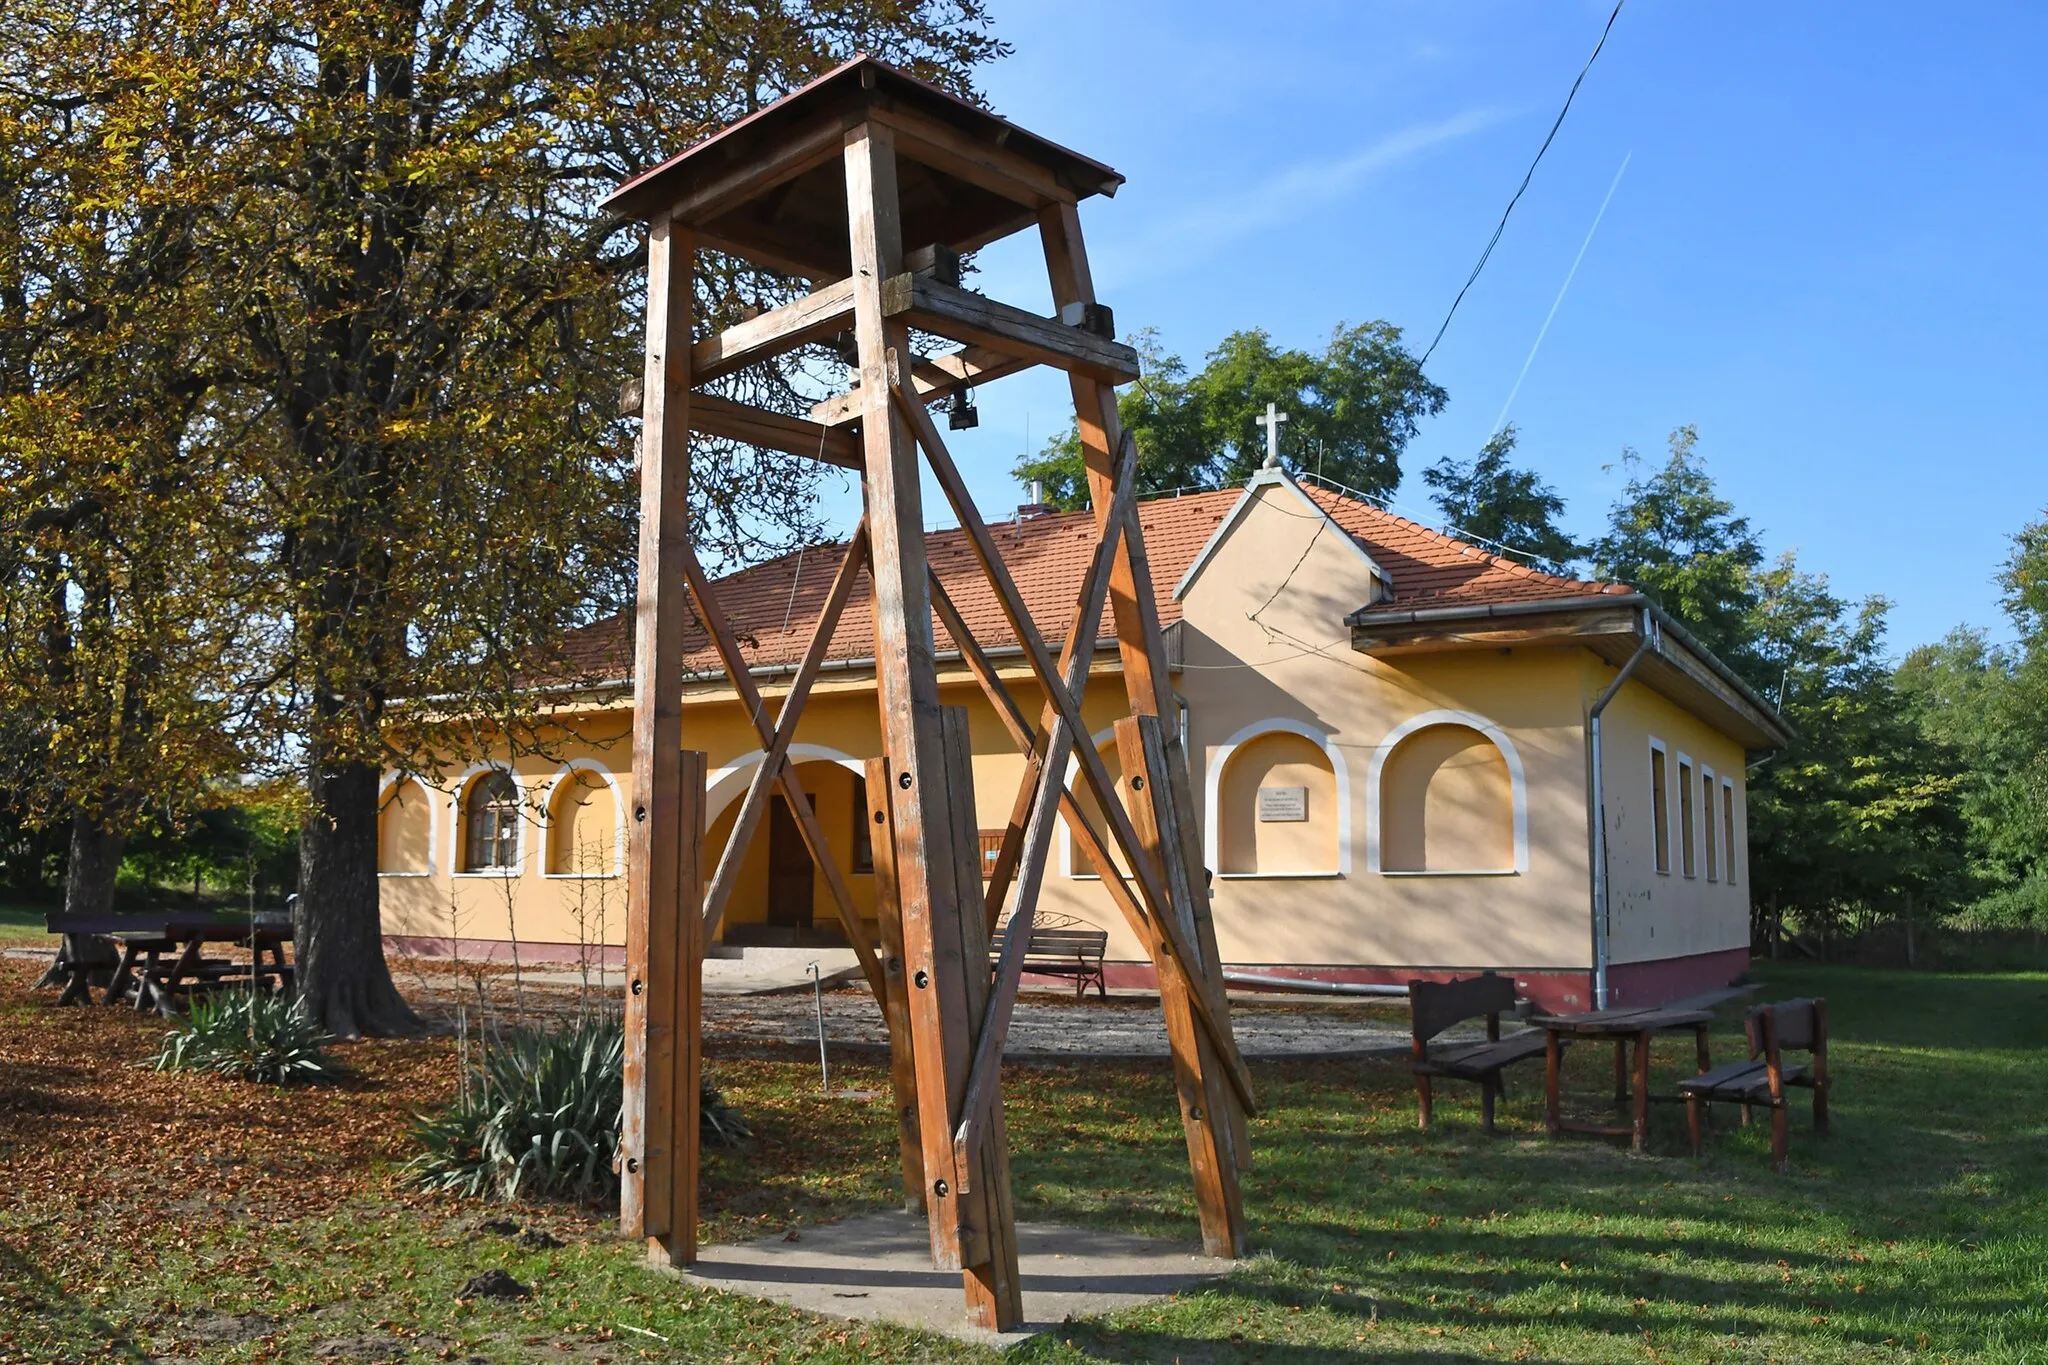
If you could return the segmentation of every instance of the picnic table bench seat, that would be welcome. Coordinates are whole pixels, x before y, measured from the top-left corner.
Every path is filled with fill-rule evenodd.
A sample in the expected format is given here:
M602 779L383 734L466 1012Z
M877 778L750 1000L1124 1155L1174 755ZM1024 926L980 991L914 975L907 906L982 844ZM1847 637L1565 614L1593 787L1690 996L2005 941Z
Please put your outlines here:
M1418 1127L1429 1128L1433 1105L1433 1077L1477 1082L1481 1089L1483 1129L1495 1133L1495 1101L1506 1093L1503 1072L1509 1065L1546 1054L1547 1040L1542 1030L1525 1030L1501 1037L1500 1015L1515 1008L1513 981L1488 971L1477 976L1441 982L1414 980L1409 983L1413 1040L1412 1052L1418 1099ZM1431 1040L1451 1026L1478 1017L1486 1020L1487 1040L1436 1047Z
M1789 1170L1788 1089L1798 1087L1813 1092L1813 1124L1816 1134L1827 1133L1829 1088L1826 1000L1803 998L1756 1006L1744 1018L1750 1058L1717 1067L1681 1081L1677 1090L1686 1103L1694 1155L1702 1151L1709 1103L1742 1103L1745 1124L1757 1105L1771 1110L1773 1165L1781 1174ZM1811 1053L1811 1063L1788 1063L1783 1055L1787 1050Z
M1078 928L1045 928L1034 926L1027 944L1024 969L1027 973L1074 978L1077 998L1083 997L1091 981L1096 987L1100 998L1106 998L1104 963L1108 936L1105 930ZM990 964L993 971L1009 935L1008 926L1002 926L993 935L990 947Z

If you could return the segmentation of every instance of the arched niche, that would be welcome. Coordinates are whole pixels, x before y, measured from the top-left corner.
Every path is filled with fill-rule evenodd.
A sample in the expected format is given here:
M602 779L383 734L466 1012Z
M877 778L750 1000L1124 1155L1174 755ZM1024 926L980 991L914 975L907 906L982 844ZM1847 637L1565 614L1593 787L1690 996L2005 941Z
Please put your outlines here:
M1215 752L1208 772L1206 838L1209 863L1220 878L1341 876L1348 874L1350 861L1350 799L1348 778L1341 755L1329 745L1327 734L1290 718L1272 718L1241 729Z
M388 779L380 795L378 819L378 871L380 876L429 876L433 873L435 849L433 799L419 778L407 775Z
M1092 785L1082 776L1079 757L1069 757L1066 780L1078 807L1109 849L1114 865L1127 879L1130 875L1130 869L1095 798ZM1074 850L1071 831L1063 819L1056 830L1062 874L1070 878L1091 880L1097 877L1094 865ZM1089 736L1114 788L1121 794L1123 777L1114 727L1107 727Z
M615 877L624 874L624 811L615 780L609 770L595 760L579 759L564 765L551 786L547 812L546 875L556 877Z
M1527 804L1524 774L1518 752L1505 733L1484 718L1469 713L1444 711L1417 716L1397 729L1376 751L1368 796L1372 822L1371 869L1389 875L1503 875L1527 871Z

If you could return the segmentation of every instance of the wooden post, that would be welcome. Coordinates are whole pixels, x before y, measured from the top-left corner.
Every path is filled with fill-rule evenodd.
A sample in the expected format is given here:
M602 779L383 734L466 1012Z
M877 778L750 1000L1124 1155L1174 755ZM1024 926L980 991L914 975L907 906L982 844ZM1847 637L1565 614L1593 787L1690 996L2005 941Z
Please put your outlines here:
M919 1122L933 1256L939 1267L962 1269L970 1321L1004 1331L1022 1321L1014 1274L991 1259L1015 1243L1010 1227L989 1228L1007 1213L1007 1200L964 1199L954 1159L952 1121L971 1059L972 1035L961 926L963 911L981 924L977 843L971 828L963 844L952 821L946 754L935 672L916 446L890 394L910 355L907 328L884 320L881 285L903 269L893 134L875 123L861 123L845 134L845 166L868 514L877 623L877 688L884 750L890 764L888 792L909 999ZM986 982L986 954L970 968ZM970 883L954 863L973 868Z
M898 1127L900 1165L906 1211L923 1214L928 1208L917 1103L917 1086L901 913L895 870L895 834L891 817L889 766L886 756L866 760L866 785L877 919L883 947L882 969L887 991L883 1004L889 1039L892 1094Z
M686 1266L696 1262L697 1198L700 1166L701 1006L704 931L702 913L707 763L704 752L684 750L679 770L679 825L672 833L678 847L679 887L673 925L664 944L649 934L649 969L642 1016L650 1020L647 1077L649 1122L642 1157L649 1206L664 1200L667 1215L647 1239L648 1260L655 1265ZM656 1122L666 1115L666 1129Z
M628 840L627 999L621 1163L621 1227L662 1247L662 1255L694 1255L694 1247L676 1238L677 1195L673 1162L678 1070L693 1066L697 1022L695 988L684 985L687 933L676 922L685 905L696 906L698 869L685 836L687 779L681 727L682 657L688 611L684 573L687 548L689 377L694 245L690 235L663 215L650 224L647 335L642 405L640 534L633 724L633 808ZM690 1143L691 1181L680 1194L685 1211L694 1209L694 1117ZM676 1032L682 999L690 1005L680 1048ZM700 825L703 781L699 765L694 797ZM694 1112L695 1082L683 1102ZM693 1212L682 1235L694 1238Z

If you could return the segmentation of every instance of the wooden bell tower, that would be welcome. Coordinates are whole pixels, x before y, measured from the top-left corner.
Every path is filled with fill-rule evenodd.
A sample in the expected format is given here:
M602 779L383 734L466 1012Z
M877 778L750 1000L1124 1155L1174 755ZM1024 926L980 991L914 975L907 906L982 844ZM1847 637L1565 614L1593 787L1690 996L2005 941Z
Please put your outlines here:
M651 1254L678 1265L694 1260L699 988L703 943L773 788L788 797L889 1025L906 1201L928 1212L935 1264L962 1271L969 1319L1002 1330L1023 1321L1000 1085L1000 1059L1056 823L1062 821L1156 965L1207 1253L1229 1257L1245 1249L1239 1183L1254 1092L1232 1035L1201 860L1201 843L1133 491L1135 452L1120 430L1113 386L1138 377L1137 360L1094 295L1076 204L1122 183L1116 172L872 59L858 58L625 184L606 207L650 223L634 733L635 802L629 847L628 1032L622 1223L647 1235ZM804 661L773 725L693 550L686 515L690 432L737 440L860 471L866 506ZM1100 539L1064 636L1049 639L1031 617L927 409L934 402L1037 364L1069 373ZM787 750L841 610L864 567L874 596L882 756L868 764L881 952L866 941L842 874L810 814ZM686 752L680 707L686 600L714 640L765 753L718 868L705 877L703 756ZM965 709L941 705L935 671L935 612L1027 761L995 869L983 887ZM1034 672L1037 695L1013 695L927 566L920 461L944 491ZM858 382L799 418L737 403L700 387L788 349L851 333ZM696 249L723 251L813 282L810 295L710 337L693 334L691 272ZM1057 313L1046 318L961 288L959 254L1034 227L1040 235ZM1113 629L1130 715L1116 726L1123 781L1112 781L1080 716L1104 613ZM1011 929L992 983L986 965L991 929L1013 901ZM1103 817L1098 828L1064 782L1071 758ZM925 359L911 349L913 332L957 344Z

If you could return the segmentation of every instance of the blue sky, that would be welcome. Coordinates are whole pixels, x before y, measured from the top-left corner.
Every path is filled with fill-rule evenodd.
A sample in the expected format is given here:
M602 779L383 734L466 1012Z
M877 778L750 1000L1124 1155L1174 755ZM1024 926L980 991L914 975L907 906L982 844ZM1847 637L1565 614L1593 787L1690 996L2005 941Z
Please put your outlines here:
M1619 490L1624 446L1658 459L1672 427L1696 422L1711 473L1775 551L1790 548L1845 595L1894 598L1893 648L1932 639L1965 620L2005 634L1994 578L2010 533L2048 507L2048 289L2048 108L2038 64L2048 45L2048 6L1629 2L1548 156L1428 368L1452 399L1408 449L1402 502L1428 508L1418 471L1443 454L1471 455L1492 430L1619 168L1628 167L1510 410L1522 457L1569 499L1569 526L1590 534ZM1386 318L1420 350L1437 328L1606 19L1608 3L1163 4L998 0L997 29L1017 50L983 77L998 112L1120 169L1127 187L1084 208L1098 290L1125 331L1148 325L1192 363L1229 330L1263 326L1282 344L1315 348L1339 322ZM981 428L954 443L991 517L1019 499L1008 469L1070 416L1063 380L1041 371L984 390ZM979 285L995 296L1050 310L1034 237L985 251Z

